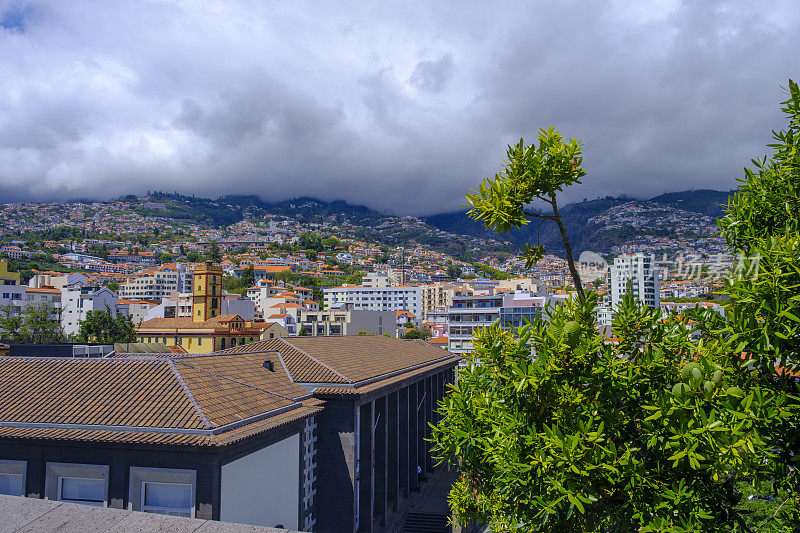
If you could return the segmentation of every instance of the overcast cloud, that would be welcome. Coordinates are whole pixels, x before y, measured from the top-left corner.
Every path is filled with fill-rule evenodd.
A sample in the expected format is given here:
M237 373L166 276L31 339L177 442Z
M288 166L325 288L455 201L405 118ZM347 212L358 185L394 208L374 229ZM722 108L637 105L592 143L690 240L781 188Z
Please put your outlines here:
M622 194L639 197L692 188L732 189L750 158L763 154L772 130L784 126L778 103L789 77L800 79L800 7L796 1L679 1L437 2L370 2L156 1L119 2L71 0L62 2L0 2L0 201L99 198L159 189L201 195L256 194L269 201L304 196L345 200L400 214L425 214L453 210L463 201L465 191L496 171L507 144L521 137L533 140L537 129L552 122L568 136L584 138L586 178L565 200Z

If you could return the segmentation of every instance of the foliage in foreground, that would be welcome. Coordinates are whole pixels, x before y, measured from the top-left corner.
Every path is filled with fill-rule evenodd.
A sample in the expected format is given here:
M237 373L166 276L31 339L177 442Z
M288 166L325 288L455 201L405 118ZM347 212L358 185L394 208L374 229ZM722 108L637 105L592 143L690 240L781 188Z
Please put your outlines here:
M795 414L785 396L762 384L724 338L695 343L689 340L690 324L682 320L661 321L660 313L640 306L626 297L615 323L619 344L604 343L593 322L596 298L591 292L583 303L575 299L565 307L553 309L550 325L539 319L515 332L505 332L496 325L481 332L476 339L476 349L455 387L441 404L445 419L434 432L442 457L458 457L463 475L450 494L456 515L490 521L496 530L513 529L551 531L616 530L621 531L696 531L729 530L746 523L736 485L737 479L770 477L775 468L769 436L774 424Z
M575 299L563 308L550 309L551 323L541 321L507 333L495 325L477 334L474 354L440 408L445 418L433 431L440 458L458 463L462 476L449 495L456 517L486 521L496 530L561 531L800 531L800 485L796 468L800 457L800 396L797 383L800 346L800 88L790 80L789 97L782 108L789 118L788 129L774 134L773 158L754 161L719 226L734 251L746 255L726 283L725 316L701 309L684 318L661 319L661 315L625 298L613 326L618 343L603 342L594 325L595 295Z

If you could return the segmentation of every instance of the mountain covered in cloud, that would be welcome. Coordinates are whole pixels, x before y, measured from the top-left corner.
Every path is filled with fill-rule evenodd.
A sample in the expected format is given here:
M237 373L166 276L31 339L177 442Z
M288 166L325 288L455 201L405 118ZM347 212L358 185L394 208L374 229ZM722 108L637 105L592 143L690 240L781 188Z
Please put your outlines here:
M0 5L0 201L55 201L86 196L103 199L160 188L209 197L256 192L279 201L306 194L328 201L338 199L396 213L424 216L457 209L468 189L498 171L507 145L521 138L532 143L539 128L552 124L567 136L584 139L584 166L590 171L583 183L564 192L564 203L606 195L648 197L679 188L732 188L744 165L764 153L772 131L784 126L779 106L788 77L797 77L800 15L796 0L537 1L481 2L260 2L248 0L173 2L126 2L11 0Z

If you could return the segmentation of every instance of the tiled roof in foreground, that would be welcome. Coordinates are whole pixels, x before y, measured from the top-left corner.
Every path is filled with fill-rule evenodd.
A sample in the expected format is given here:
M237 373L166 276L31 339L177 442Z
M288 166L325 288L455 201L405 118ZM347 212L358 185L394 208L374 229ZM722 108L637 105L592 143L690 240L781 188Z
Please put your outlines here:
M277 352L292 380L299 383L356 385L366 381L385 378L394 373L406 372L416 368L444 361L457 361L460 357L420 340L403 340L377 335L355 336L284 337L247 344L219 352L226 354L262 353Z
M420 340L402 340L380 336L349 336L345 337L286 337L253 343L209 355L163 354L150 358L61 359L0 357L0 438L38 439L199 446L223 446L310 416L322 410L326 399L357 396L400 382L409 377L454 366L460 357Z
M249 436L242 429L266 431L282 421L286 423L313 413L321 408L318 402L311 400L307 390L291 382L280 368L271 371L263 367L264 356L259 354L234 356L187 356L146 360L106 359L0 358L0 436L200 445L222 445L239 435Z

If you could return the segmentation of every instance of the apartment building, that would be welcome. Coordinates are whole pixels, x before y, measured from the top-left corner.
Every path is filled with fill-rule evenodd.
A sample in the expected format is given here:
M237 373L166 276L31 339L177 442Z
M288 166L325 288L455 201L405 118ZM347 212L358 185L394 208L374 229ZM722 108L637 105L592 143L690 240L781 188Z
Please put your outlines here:
M431 423L440 421L435 408L453 379L458 357L419 340L407 341L377 336L286 338L263 341L204 356L159 354L155 357L81 359L0 357L0 373L7 377L0 413L0 485L5 493L90 505L308 531L384 531L394 518L408 511L411 494L435 466L430 454ZM52 383L58 383L59 395L52 395Z
M322 311L315 311L303 309L299 311L299 316L297 320L297 328L298 332L302 329L310 336L326 336L331 335L336 336L357 335L361 332L380 335L387 334L396 337L395 311L378 311L358 309L352 304L344 304L337 307L327 308Z
M630 289L636 299L653 309L659 308L660 301L659 290L658 269L653 255L638 253L616 257L610 269L609 279L612 309L616 309L630 285Z
M448 350L454 353L469 353L472 349L472 340L475 330L487 326L500 319L500 311L503 304L503 296L485 292L480 294L454 296L452 304L448 309Z
M428 315L452 306L453 296L463 290L469 290L469 287L461 285L455 285L451 283L434 283L421 286L422 302L422 315L419 317L424 320L428 320Z
M56 289L60 289L69 285L85 285L87 282L87 275L80 273L64 273L49 271L39 272L35 271L34 275L28 280L28 288L34 288L51 287Z
M121 284L119 289L120 297L127 299L136 299L159 300L168 296L173 293L191 292L192 286L193 269L182 263L170 263L155 269L147 270Z
M18 313L22 306L22 303L25 297L26 287L20 283L20 274L16 272L9 272L5 261L0 261L0 306L12 306L13 312Z
M60 323L61 315L61 301L62 293L60 289L47 286L37 288L25 287L25 297L20 307L23 309L32 305L47 305L51 310L51 319Z
M520 327L542 315L545 306L552 298L545 294L535 294L518 291L509 294L490 290L479 291L472 294L465 290L453 296L453 302L447 312L448 346L449 351L460 354L470 352L473 347L472 340L476 330L489 326L497 321L506 330Z
M377 311L386 311L409 310L417 316L422 316L422 287L414 286L366 287L362 285L352 286L344 285L344 286L324 289L324 300L326 308L348 303L353 304L356 309L363 309Z
M65 334L73 335L78 333L81 321L85 320L87 313L91 311L104 311L108 309L114 316L118 313L127 314L127 306L118 305L119 298L117 293L107 288L99 288L95 286L76 287L68 286L61 289L61 325Z

